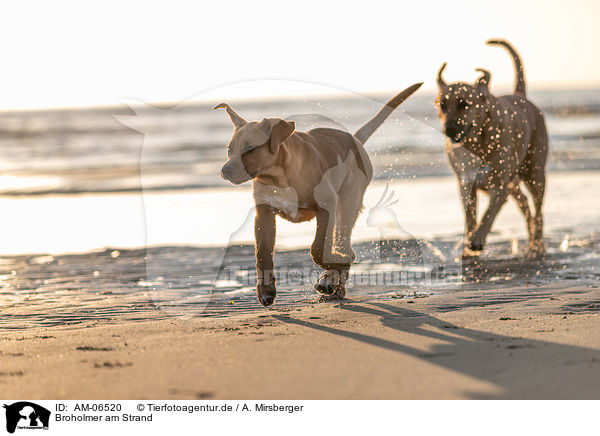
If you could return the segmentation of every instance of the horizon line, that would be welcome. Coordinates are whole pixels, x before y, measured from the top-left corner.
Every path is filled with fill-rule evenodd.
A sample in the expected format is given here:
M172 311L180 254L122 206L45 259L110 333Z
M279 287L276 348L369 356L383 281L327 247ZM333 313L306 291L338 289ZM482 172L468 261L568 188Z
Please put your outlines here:
M31 106L11 108L0 108L0 113L41 112L91 110L104 110L128 107L125 100L131 100L160 109L169 109L181 105L213 104L219 101L215 98L197 98L193 96L187 99L177 100L162 100L146 101L133 97L123 97L119 102L109 103L71 104L52 106ZM304 93L296 92L284 93L277 96L267 94L263 96L252 95L235 97L224 96L223 98L235 104L243 104L277 102L301 98L314 99L352 98L347 94L352 94L358 97L372 98L376 100L380 97L385 99L398 90L352 91L340 88L335 91L324 93ZM559 84L543 84L539 86L528 86L528 91L532 93L542 92L589 91L600 91L600 83L595 84L585 84L581 86L563 86ZM421 93L430 96L436 94L435 86L422 88ZM495 86L503 92L512 88L512 84L501 83Z

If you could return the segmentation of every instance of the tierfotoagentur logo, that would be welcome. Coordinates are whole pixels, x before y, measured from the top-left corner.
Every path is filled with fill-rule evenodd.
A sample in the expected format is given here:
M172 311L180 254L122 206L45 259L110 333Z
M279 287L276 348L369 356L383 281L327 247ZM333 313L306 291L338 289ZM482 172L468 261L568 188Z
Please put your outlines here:
M8 405L4 405L6 417L6 429L10 434L14 433L16 429L25 430L48 429L51 412L45 408L32 402L22 401Z

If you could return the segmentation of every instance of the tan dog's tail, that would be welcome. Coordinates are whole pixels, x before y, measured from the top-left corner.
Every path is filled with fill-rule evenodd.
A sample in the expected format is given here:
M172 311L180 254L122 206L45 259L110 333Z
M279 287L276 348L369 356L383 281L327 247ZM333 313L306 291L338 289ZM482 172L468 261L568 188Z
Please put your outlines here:
M386 103L386 104L377 114L377 115L360 128L353 136L363 144L399 105L417 90L423 83L423 82L412 85Z
M511 55L512 55L515 67L515 87L514 94L526 97L526 89L523 66L520 57L518 53L511 45L511 44L504 40L492 40L494 39L486 41L486 44L491 45L498 45L502 46L508 50Z

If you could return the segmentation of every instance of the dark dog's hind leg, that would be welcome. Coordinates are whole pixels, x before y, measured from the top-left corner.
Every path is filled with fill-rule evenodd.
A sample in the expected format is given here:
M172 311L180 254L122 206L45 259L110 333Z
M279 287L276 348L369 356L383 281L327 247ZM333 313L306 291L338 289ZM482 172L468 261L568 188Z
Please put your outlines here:
M533 237L528 248L528 255L532 258L537 258L542 256L544 252L543 237L543 214L542 209L543 203L543 199L545 192L545 174L540 174L537 179L526 181L527 186L532 195L535 211L535 215L533 218Z
M517 180L511 190L511 195L515 200L519 208L525 219L527 227L529 244L531 245L534 240L535 226L535 221L533 216L531 213L527 197L519 185L519 181Z

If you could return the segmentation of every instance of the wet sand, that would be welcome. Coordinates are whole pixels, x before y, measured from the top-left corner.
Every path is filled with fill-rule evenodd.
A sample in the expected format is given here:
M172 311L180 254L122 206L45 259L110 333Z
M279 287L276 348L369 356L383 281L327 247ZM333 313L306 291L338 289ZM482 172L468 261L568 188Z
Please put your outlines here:
M24 333L37 328L71 327L86 328L90 325L121 324L174 318L223 318L248 314L262 315L266 312L256 301L254 246L244 245L226 249L170 246L127 250L108 249L90 253L71 255L8 256L0 258L0 303L1 307L0 332ZM557 286L563 288L579 285L600 284L600 242L594 233L568 239L558 237L546 239L547 256L542 262L528 262L524 256L525 241L520 239L490 243L479 262L464 262L460 256L454 257L460 249L453 237L428 240L416 239L373 241L353 245L359 260L352 268L348 283L348 298L378 298L391 300L419 296L437 296L475 290L481 287L495 288L500 296L506 288ZM312 288L322 271L312 261L307 248L275 252L278 295L276 309L289 310L314 305L319 297Z
M144 284L144 253L138 250L111 250L76 256L4 258L4 268L17 268L3 275L5 281L32 290L27 298L9 303L5 292L0 337L0 397L46 399L156 398L203 399L240 398L299 399L358 398L600 398L600 322L600 271L598 267L598 241L589 237L562 242L549 240L549 255L543 263L526 262L521 255L512 255L510 242L492 244L487 257L476 264L464 264L460 281L440 280L439 287L417 283L403 287L359 287L349 290L346 300L322 303L310 289L282 286L277 304L268 310L258 306L251 290L216 299L206 306L185 301L170 306L159 303ZM155 253L167 267L176 267L175 260L187 265L202 249L164 247ZM289 262L309 257L304 250L284 253Z
M570 285L565 282L496 287L487 283L444 295L390 299L364 297L300 307L281 307L222 318L167 319L112 324L90 322L76 326L39 327L23 331L3 332L0 336L2 367L0 371L0 394L3 398L138 399L142 398L183 399L373 399L384 398L433 399L456 398L600 398L600 326L599 321L600 295L598 279Z

